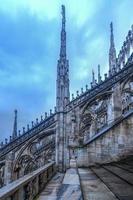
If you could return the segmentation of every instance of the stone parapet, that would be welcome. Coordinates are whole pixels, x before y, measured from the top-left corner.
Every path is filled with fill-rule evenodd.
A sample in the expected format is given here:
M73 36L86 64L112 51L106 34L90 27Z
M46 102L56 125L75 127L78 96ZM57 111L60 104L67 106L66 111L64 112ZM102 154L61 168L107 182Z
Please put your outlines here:
M48 164L27 175L26 175L19 179L9 184L1 189L0 190L0 199L3 200L12 200L10 199L19 200L28 199L32 200L33 199L43 190L45 186L55 173L56 169L55 164L55 162L52 162Z

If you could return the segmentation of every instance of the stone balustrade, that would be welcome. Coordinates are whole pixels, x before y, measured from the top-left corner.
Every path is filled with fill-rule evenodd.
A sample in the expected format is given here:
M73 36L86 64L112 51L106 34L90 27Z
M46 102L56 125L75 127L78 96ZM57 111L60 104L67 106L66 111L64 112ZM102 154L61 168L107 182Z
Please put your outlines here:
M3 200L31 200L35 199L38 195L44 188L45 186L55 173L56 169L55 164L55 162L52 162L48 164L27 175L23 176L23 177L9 184L1 189L0 190L0 199Z

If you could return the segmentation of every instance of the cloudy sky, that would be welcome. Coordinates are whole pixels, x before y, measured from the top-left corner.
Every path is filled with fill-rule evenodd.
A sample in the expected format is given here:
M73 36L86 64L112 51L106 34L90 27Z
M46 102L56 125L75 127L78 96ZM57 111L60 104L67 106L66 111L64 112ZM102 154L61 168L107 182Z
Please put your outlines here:
M91 79L91 72L93 68L97 72L97 65L100 64L102 73L103 75L108 69L108 61L109 39L110 34L109 29L110 22L113 21L114 27L115 41L117 53L118 53L127 34L133 22L133 16L132 12L133 4L133 0L58 0L0 0L0 141L12 134L12 132L14 109L18 109L18 123L19 129L38 117L46 111L55 106L55 88L57 60L59 56L61 17L61 4L66 5L67 31L67 54L70 64L70 71L71 93L90 83Z

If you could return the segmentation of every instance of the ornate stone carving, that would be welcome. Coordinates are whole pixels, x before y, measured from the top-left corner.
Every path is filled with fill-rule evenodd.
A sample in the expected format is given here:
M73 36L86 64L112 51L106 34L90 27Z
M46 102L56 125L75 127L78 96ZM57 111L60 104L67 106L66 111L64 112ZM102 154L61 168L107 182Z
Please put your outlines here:
M122 109L123 113L125 113L132 109L133 109L133 75L127 79L124 83L122 89Z
M105 94L100 96L91 102L85 107L81 116L80 128L80 132L78 133L85 139L83 140L87 140L97 133L102 128L107 125L108 121L107 111L108 107L108 95Z

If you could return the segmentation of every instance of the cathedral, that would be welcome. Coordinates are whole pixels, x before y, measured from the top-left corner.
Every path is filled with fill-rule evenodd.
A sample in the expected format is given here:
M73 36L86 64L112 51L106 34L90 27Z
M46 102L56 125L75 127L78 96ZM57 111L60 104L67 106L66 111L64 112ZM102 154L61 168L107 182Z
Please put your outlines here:
M14 111L15 116L14 121L13 132L9 139L5 139L5 142L1 142L0 147L0 200L64 200L68 199L79 200L133 200L133 25L128 32L124 42L118 55L116 53L113 30L113 23L110 24L110 38L109 61L109 68L103 79L100 73L100 65L98 65L98 77L96 78L94 72L92 74L92 81L89 88L87 84L85 90L76 91L76 95L72 94L72 98L70 98L69 81L69 62L66 50L66 21L65 6L62 5L61 42L59 58L57 64L56 95L56 105L54 112L51 110L39 119L38 118L25 128L23 126L23 133L17 131L17 110Z

